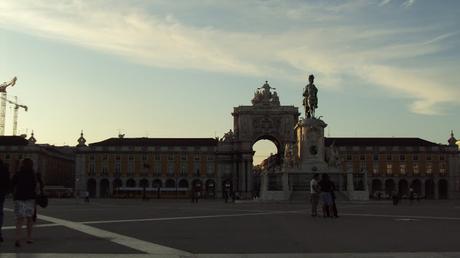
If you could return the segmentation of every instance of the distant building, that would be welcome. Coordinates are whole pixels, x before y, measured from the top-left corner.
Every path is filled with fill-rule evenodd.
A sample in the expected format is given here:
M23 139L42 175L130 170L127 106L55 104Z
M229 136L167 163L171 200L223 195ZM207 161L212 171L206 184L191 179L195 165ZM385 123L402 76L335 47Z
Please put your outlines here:
M203 196L214 197L217 186L221 178L217 176L217 163L216 158L217 139L207 138L112 138L86 146L82 133L77 148L77 169L76 173L78 185L76 190L83 191L88 191L91 197L122 197L141 194L146 190L148 195L157 196L157 191L161 192L161 197L187 197L192 186L197 184L201 185Z
M0 159L6 164L11 175L13 175L19 168L22 159L29 158L34 161L34 168L36 172L41 173L44 183L47 188L66 188L73 189L75 181L75 164L73 148L69 147L61 147L45 144L37 144L33 134L28 140L20 136L0 136Z
M419 195L431 199L443 199L460 197L459 153L458 146L454 144L445 145L433 143L419 138L326 138L326 146L335 145L339 151L340 161L343 171L352 171L354 175L355 187L362 187L366 177L370 195L380 192L384 195L390 195L395 191L404 196L408 194L410 187Z

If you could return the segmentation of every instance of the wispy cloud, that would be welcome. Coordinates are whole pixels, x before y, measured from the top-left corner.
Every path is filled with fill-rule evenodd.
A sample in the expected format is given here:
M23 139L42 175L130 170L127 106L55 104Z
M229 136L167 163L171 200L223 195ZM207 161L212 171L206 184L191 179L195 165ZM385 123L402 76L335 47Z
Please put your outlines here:
M405 0L407 1L403 2L402 6L406 8L411 7L415 2L415 0Z
M382 0L379 4L379 6L383 6L386 5L392 1L390 0Z
M337 88L343 87L342 77L352 77L399 94L395 94L412 100L409 110L422 114L440 114L439 104L454 103L460 98L460 94L450 81L439 82L434 80L432 76L417 72L416 68L392 65L399 61L427 56L444 50L443 41L453 36L456 32L444 33L431 38L424 36L429 29L409 28L378 28L356 24L327 26L312 25L298 26L279 31L259 33L233 29L225 29L208 26L196 26L184 23L172 14L161 16L151 14L138 7L121 3L117 4L107 1L30 1L20 0L0 2L0 27L17 30L47 38L63 41L121 56L131 61L154 66L170 68L191 69L240 74L262 77L269 75L283 77L295 80L304 80L303 76L306 71L318 74L324 87ZM306 5L299 8L275 1L250 13L250 17L240 17L240 19L262 17L264 22L272 20L292 19L314 21L333 21L340 18L344 13L357 12L357 9L370 4L365 1L357 1L345 2L339 5ZM227 8L243 9L244 1ZM403 6L411 6L415 2L408 0ZM379 5L386 5L389 1L383 0Z

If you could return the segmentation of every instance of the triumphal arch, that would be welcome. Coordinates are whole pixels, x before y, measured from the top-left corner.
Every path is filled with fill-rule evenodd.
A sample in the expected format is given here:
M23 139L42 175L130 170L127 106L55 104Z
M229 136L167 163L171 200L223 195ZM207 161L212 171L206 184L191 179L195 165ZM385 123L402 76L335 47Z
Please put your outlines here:
M286 106L280 104L279 97L275 89L266 81L264 85L256 90L250 106L241 106L235 107L232 113L234 122L233 129L226 133L219 143L218 154L220 161L220 171L223 171L222 181L231 181L233 190L245 194L251 194L254 189L253 160L254 151L252 146L258 141L264 139L272 141L276 146L277 150L278 162L282 163L282 158L284 154L285 146L289 146L294 145L296 141L295 128L300 114L298 108L292 105Z

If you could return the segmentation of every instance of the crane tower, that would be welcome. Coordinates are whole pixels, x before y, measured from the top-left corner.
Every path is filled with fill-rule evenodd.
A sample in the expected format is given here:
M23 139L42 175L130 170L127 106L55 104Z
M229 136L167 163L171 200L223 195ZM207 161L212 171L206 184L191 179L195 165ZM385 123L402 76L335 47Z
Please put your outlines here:
M0 84L0 136L4 135L5 133L5 120L6 110L7 94L7 90L6 92L7 87L12 86L10 87L14 86L17 80L17 77L14 77L11 81Z

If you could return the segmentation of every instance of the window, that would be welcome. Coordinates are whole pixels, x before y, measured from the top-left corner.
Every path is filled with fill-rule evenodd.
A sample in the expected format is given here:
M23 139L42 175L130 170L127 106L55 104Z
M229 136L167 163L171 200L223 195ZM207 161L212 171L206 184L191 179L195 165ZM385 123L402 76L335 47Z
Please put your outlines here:
M406 165L404 164L400 164L400 173L401 175L405 175L406 173Z
M207 164L207 172L206 170L207 175L213 175L214 173L214 164L215 163L211 162Z
M94 160L95 159L94 155L91 155L90 158L90 160Z
M129 155L128 159L131 161L133 161L134 160L134 156L133 155Z
M127 172L128 176L133 176L134 172L134 163L131 159L128 163L128 168Z
M360 155L360 160L363 161L365 160L365 155L363 154Z
M168 162L168 168L167 173L169 176L173 176L174 174L174 163L172 162Z
M89 169L89 174L90 176L94 176L95 174L95 164L93 163L91 163Z
M373 160L376 161L380 160L379 159L379 155L378 154L374 154L373 156Z
M364 162L360 162L359 171L362 172L366 170L366 163Z
M106 155L103 155L102 160L107 160L108 159L108 155L104 154Z
M415 175L419 174L419 166L416 162L414 165L413 163L413 172Z
M446 164L444 163L440 163L440 170L439 171L441 175L445 175L446 173Z
M143 155L142 158L143 161L146 161L148 159L147 156L148 155Z
M168 157L168 161L173 161L174 159L174 158L173 154L169 154Z
M185 162L181 162L180 175L182 176L186 176L187 174L187 163Z
M155 156L155 161L160 161L160 156L161 155L157 154Z
M156 162L155 164L154 173L156 176L160 176L162 172L162 167L160 162Z
M413 155L413 160L416 161L418 160L418 155Z
M392 159L392 155L391 154L387 154L387 158L386 156L387 161L391 161Z
M120 160L120 156L118 154L116 157L116 160Z
M431 155L427 155L426 157L426 161L427 160L431 161L432 160L432 156Z
M187 161L187 155L186 154L182 154L181 157L181 161Z
M392 173L392 164L388 163L387 162L386 169L386 173L389 175L393 174Z
M430 174L428 175L432 174L432 164L430 163L428 163L426 167L426 174Z
M405 161L405 155L401 154L400 157L400 161Z
M115 166L115 177L120 177L121 173L121 166L120 161L116 161Z
M351 154L347 154L346 157L347 160L350 161L352 160L352 155Z
M379 170L378 172L379 168L379 164L376 162L374 162L373 165L373 171L372 169L373 173L374 174L378 174Z
M439 159L442 161L446 160L444 159L446 158L442 155L440 155Z
M101 172L102 176L108 176L108 168L104 166L102 169L102 174Z

